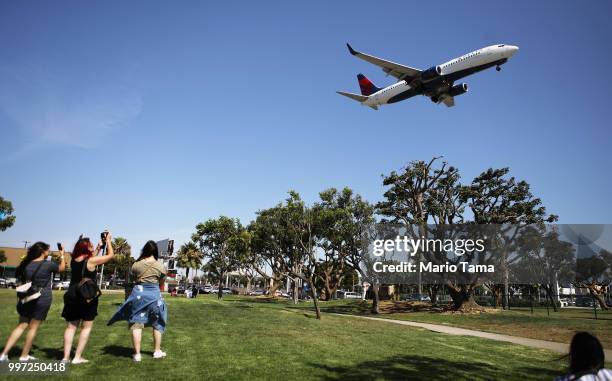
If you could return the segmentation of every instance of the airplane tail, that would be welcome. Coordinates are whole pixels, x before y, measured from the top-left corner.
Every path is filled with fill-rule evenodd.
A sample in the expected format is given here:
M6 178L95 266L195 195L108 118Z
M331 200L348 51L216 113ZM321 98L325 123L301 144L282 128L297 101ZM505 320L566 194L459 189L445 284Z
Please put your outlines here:
M345 96L349 98L357 101L363 104L365 103L362 103L368 100L368 96L351 93L349 92L337 91L338 94ZM377 105L367 105L370 107L375 110L379 110Z
M376 87L369 79L362 74L361 73L357 75L357 77L362 95L367 96L368 96L380 90L380 88Z

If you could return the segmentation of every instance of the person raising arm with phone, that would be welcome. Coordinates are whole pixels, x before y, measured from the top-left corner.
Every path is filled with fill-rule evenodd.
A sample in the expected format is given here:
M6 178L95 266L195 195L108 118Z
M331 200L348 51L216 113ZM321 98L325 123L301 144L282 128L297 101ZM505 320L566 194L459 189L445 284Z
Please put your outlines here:
M51 283L53 275L65 270L66 266L63 248L58 243L59 255L59 263L48 260L50 246L43 242L35 242L28 250L26 255L16 269L16 274L22 284L17 289L18 294L17 309L19 316L19 322L10 335L0 356L0 362L7 362L9 352L26 329L28 330L19 361L31 361L36 359L29 354L40 325L46 318L52 303Z
M98 307L98 299L101 293L96 284L96 266L107 263L114 258L114 251L112 245L112 237L110 232L106 231L101 234L101 239L95 249L89 238L80 237L76 244L72 253L71 267L72 272L70 285L64 296L64 308L61 316L68 322L64 335L64 355L62 361L66 362L70 361L73 339L80 324L81 330L75 354L71 362L73 364L80 364L89 362L82 356L89 338ZM105 255L98 255L102 249L106 249Z

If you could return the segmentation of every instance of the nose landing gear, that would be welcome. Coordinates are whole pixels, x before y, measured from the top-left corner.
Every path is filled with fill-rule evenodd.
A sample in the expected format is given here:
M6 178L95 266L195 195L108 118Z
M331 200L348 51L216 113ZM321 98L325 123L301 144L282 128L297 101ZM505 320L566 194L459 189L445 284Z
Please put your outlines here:
M499 71L497 72L501 71L501 68L498 64L496 67L496 71Z

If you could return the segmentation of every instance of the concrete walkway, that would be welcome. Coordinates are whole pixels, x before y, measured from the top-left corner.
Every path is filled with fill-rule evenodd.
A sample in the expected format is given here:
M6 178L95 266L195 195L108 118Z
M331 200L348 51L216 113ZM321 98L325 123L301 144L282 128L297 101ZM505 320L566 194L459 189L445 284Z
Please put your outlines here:
M535 348L544 349L560 353L567 354L569 350L569 344L555 342L494 333L485 332L455 327L443 325L417 322L402 320L397 320L382 318L334 313L333 315L353 317L355 318L373 320L395 324L403 325L421 328L435 332L456 335L461 335L478 337L487 339L512 343L531 347ZM604 349L605 353L605 357L609 362L612 358L612 350L608 349Z

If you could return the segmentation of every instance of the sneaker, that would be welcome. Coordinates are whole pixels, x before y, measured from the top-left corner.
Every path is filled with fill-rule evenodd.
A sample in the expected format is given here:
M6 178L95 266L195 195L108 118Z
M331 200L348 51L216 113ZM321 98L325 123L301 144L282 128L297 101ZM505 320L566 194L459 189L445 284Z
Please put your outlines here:
M142 359L141 354L134 354L133 357L133 361L136 362L141 362Z
M71 361L68 359L62 359L60 362L60 363L65 364L69 364Z
M29 355L25 357L19 357L19 361L22 362L26 362L36 360L36 358L32 356Z
M158 359L166 357L166 353L160 350L161 351L156 351L153 353L153 357L154 359Z
M89 360L83 358L77 359L76 358L71 361L71 364L76 365L81 364L85 364L89 362Z
M8 355L0 355L0 362L8 362L10 361L8 357Z

